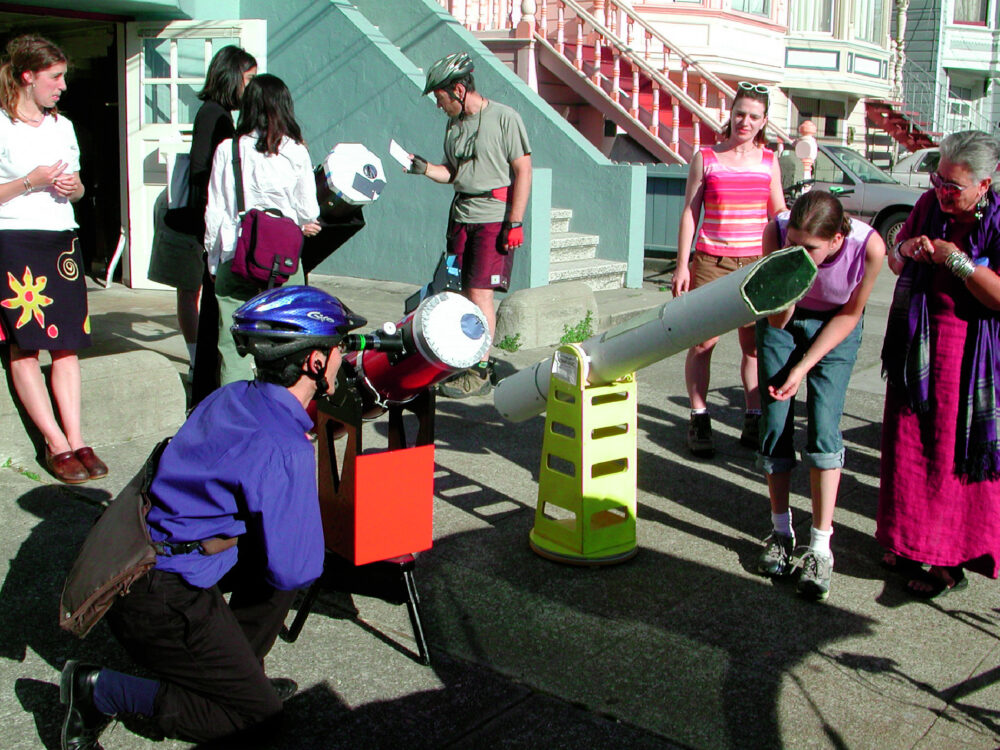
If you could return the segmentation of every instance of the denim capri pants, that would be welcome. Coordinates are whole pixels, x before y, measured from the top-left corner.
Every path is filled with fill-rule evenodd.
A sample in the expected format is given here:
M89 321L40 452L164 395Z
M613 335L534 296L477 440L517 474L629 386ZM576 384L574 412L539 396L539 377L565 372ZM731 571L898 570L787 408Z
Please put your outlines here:
M797 309L784 329L774 328L764 319L756 323L756 341L758 356L758 371L762 404L761 439L758 466L769 474L789 472L796 464L793 440L794 412L794 398L784 401L777 401L771 398L767 390L768 385L779 386L784 383L791 368L800 361L819 332L836 311L821 313ZM806 447L802 454L802 462L811 468L824 469L838 469L844 466L844 450L840 424L848 385L860 345L863 327L863 315L853 331L810 370L806 375L807 436Z

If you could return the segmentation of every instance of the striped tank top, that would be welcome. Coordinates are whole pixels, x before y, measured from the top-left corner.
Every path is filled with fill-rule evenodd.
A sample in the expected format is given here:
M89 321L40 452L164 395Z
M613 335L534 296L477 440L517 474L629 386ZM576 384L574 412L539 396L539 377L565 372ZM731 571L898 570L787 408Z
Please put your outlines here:
M760 162L753 166L732 167L721 164L712 148L702 148L701 152L704 166L703 218L696 246L697 251L717 256L740 257L761 255L762 235L767 223L767 209L770 192L773 152L765 148Z

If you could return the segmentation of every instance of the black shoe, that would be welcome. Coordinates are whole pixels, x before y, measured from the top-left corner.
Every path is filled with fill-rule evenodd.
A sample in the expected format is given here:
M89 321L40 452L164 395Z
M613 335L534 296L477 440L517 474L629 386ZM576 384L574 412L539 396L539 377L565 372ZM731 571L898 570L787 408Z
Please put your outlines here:
M95 665L81 663L75 660L68 660L63 669L60 682L60 702L68 707L62 727L61 736L61 750L103 750L97 739L112 718L100 712L95 706L93 700L94 687L101 668Z
M709 458L713 457L715 453L711 424L711 419L708 413L691 414L688 430L687 440L689 449L695 457Z
M298 687L297 683L293 680L288 678L269 678L270 683L282 702L286 701L296 694Z

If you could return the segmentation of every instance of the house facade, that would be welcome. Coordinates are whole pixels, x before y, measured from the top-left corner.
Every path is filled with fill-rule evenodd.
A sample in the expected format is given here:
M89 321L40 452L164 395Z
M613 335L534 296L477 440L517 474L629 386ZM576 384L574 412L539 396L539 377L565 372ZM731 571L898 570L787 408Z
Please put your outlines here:
M1000 42L1000 2L992 0L896 0L901 12L897 15L894 33L901 29L902 51L905 56L902 97L907 108L919 113L919 117L937 131L944 133L973 128L996 134L1000 122L1000 92L995 84L1000 72L997 47Z
M669 37L682 42L685 50L728 81L750 80L774 86L771 118L793 136L802 120L809 119L816 123L819 141L863 148L865 125L865 98L887 96L890 89L890 31L891 0L694 0L679 2L652 1L631 3L633 8L646 17Z

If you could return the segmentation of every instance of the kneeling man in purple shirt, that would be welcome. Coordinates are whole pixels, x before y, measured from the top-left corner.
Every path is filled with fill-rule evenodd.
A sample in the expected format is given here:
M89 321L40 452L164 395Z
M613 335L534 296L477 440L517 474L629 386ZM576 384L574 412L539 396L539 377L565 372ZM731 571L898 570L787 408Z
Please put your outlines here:
M270 290L251 299L235 312L232 330L239 352L255 357L256 379L228 384L203 400L163 451L150 490L152 505L147 521L152 539L162 551L152 571L111 607L107 617L113 633L134 660L158 679L141 678L73 660L63 669L61 689L68 706L61 739L63 750L99 750L98 736L113 716L133 713L151 718L166 736L199 742L225 737L278 716L297 685L289 679L269 679L262 668L297 592L319 577L323 571L324 546L317 494L315 452L305 433L313 426L305 406L331 388L341 363L340 342L345 333L366 323L335 298L313 287L293 286ZM222 593L232 591L228 603Z

